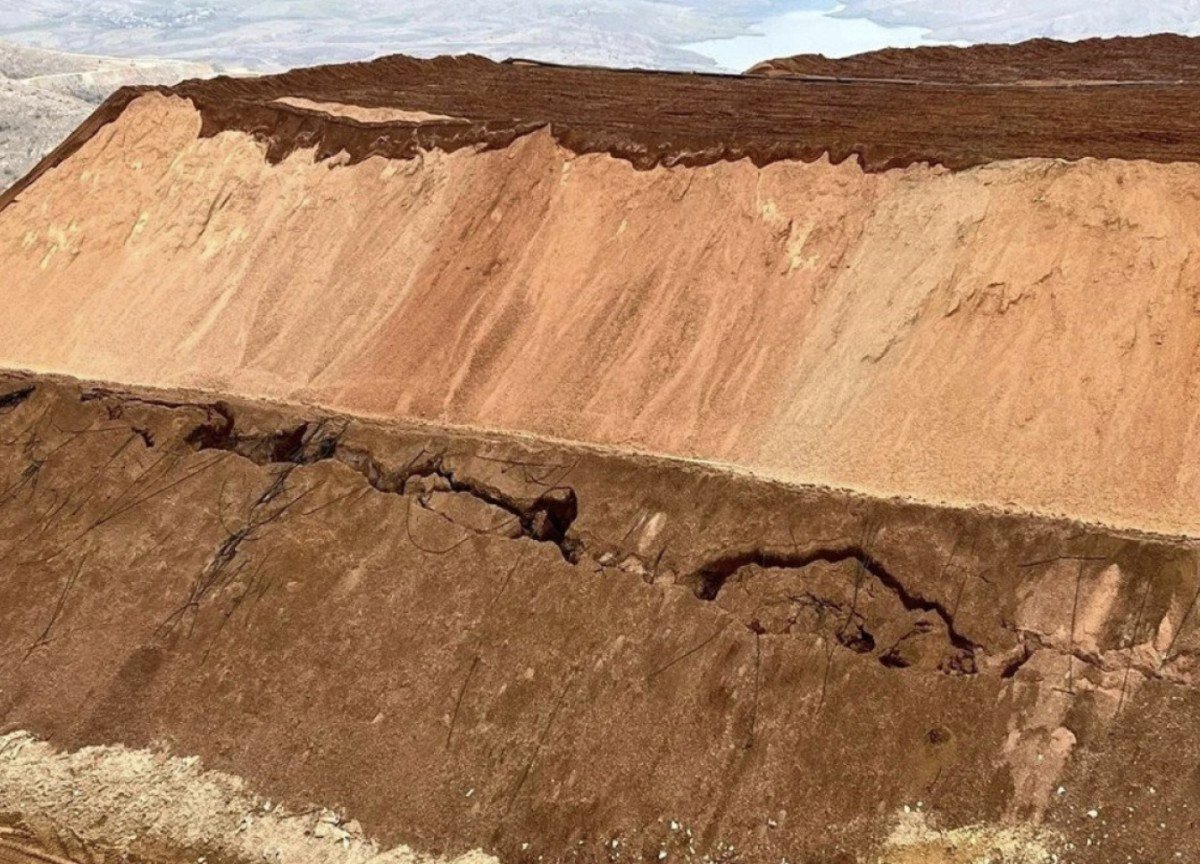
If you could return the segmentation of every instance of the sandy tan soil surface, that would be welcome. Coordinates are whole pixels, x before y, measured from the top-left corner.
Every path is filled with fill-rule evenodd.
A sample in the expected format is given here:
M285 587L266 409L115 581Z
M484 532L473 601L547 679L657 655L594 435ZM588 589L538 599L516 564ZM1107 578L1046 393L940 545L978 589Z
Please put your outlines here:
M0 354L2 363L123 381L188 386L316 402L357 412L510 429L733 463L783 477L932 500L991 503L1171 532L1200 531L1194 504L1200 494L1198 403L1200 166L1111 160L1021 160L959 172L923 167L867 174L855 164L780 162L758 169L748 161L643 172L603 154L576 156L542 131L497 150L429 151L412 160L373 158L350 166L300 151L273 165L255 139L234 130L203 138L201 116L185 99L147 94L0 213L0 254L6 271Z
M252 851L284 827L263 816L232 832L253 798L283 802L296 843L318 825L313 802L361 823L364 835L432 854L459 855L480 847L507 862L715 861L898 864L1090 864L1190 860L1200 849L1195 808L1200 710L1200 587L1195 543L981 511L941 509L766 482L691 464L571 446L164 392L123 393L77 384L9 376L0 389L0 734L26 729L55 745L0 746L0 810L50 817L96 842L137 833L145 855L157 835ZM243 778L247 795L230 799L194 764L110 748L117 744L203 759L203 768ZM218 812L216 821L188 817L192 793Z
M281 104L338 117L345 117L364 123L423 123L453 121L470 122L462 118L455 118L444 115L420 111L411 111L395 108L370 108L339 102L320 102L307 99L291 97L282 97L277 101Z
M78 126L117 88L136 84L173 83L185 78L215 75L213 68L202 64L171 61L137 60L67 54L28 47L0 39L0 194L21 178Z

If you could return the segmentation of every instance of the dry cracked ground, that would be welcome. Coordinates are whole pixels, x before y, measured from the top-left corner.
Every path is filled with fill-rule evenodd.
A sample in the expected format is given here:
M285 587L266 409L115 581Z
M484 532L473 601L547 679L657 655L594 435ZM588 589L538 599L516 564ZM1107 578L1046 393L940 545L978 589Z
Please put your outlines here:
M0 300L0 756L0 862L536 862L699 861L825 864L1101 864L1189 861L1200 855L1200 551L1195 540L1197 356L1200 346L1196 141L1188 69L1196 42L1151 41L1074 49L1025 48L858 59L839 83L803 57L759 77L684 76L408 58L118 93L0 202ZM995 80L962 84L976 66Z

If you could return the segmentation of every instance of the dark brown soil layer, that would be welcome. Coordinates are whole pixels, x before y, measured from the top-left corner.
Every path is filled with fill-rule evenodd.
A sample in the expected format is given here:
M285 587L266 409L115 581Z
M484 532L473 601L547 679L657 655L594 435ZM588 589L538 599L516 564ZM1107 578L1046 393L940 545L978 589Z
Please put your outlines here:
M60 746L163 743L244 778L275 799L343 807L376 836L433 851L483 847L513 861L609 861L617 838L624 860L703 857L751 861L847 862L872 859L898 812L917 803L944 828L1038 818L1079 850L1070 860L1089 864L1193 857L1199 849L1200 721L1197 551L1191 543L1010 514L937 508L775 484L694 464L430 427L385 426L313 411L165 393L124 393L55 380L9 376L0 383L0 731L27 728Z
M273 161L301 148L315 148L321 159L345 151L353 162L375 155L409 157L426 148L499 147L534 129L549 126L561 144L577 152L605 152L644 168L660 165L699 165L747 157L760 165L783 159L856 158L870 171L926 162L961 169L998 160L1031 157L1078 159L1087 157L1184 161L1200 160L1200 82L1195 81L1196 41L1172 38L1088 43L1087 49L1047 49L1041 42L1019 47L962 55L917 52L822 63L810 69L838 78L896 69L911 81L846 81L643 72L496 62L473 56L419 60L396 55L369 62L303 69L262 78L192 81L161 90L190 98L204 115L203 135L238 129L263 140ZM284 97L371 107L393 107L459 118L463 121L365 123L277 102ZM44 171L63 160L119 113L142 90L124 88L21 182L0 197L0 210ZM1154 80L1137 84L979 87L972 83L929 83L923 80L971 78L976 64L981 77L1051 78L1065 74ZM969 62L943 60L944 56L980 58Z
M935 83L955 83L983 86L999 84L1118 82L1200 82L1200 38L1163 34L1145 37L1097 38L1071 42L1040 38L1012 45L932 46L909 49L885 49L840 59L830 59L820 55L799 55L763 61L748 71L753 74L782 74L844 78L902 79Z

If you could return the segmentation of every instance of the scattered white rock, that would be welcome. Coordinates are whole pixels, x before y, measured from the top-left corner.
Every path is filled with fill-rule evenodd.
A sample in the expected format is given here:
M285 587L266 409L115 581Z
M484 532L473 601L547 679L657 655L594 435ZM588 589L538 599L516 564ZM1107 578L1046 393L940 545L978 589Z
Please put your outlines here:
M199 760L176 758L162 753L121 747L91 747L66 754L24 732L0 736L0 810L45 819L85 841L138 857L139 843L156 850L167 844L184 848L209 845L224 860L303 862L307 864L497 864L494 858L475 851L450 861L430 858L402 846L382 852L376 843L361 837L362 827L356 820L344 820L330 810L289 815L283 806L253 795L239 777L203 769Z

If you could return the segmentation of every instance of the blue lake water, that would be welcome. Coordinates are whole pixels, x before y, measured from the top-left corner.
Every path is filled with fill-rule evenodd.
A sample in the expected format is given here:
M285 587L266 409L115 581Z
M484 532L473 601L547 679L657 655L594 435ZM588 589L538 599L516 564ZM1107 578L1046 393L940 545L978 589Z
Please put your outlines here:
M832 13L842 9L840 4L827 2L794 9L768 18L754 25L755 32L726 39L711 40L680 46L712 58L727 71L743 71L760 61L771 58L806 53L819 53L831 57L841 57L887 47L910 47L925 44L944 44L926 39L926 29L912 26L884 26L869 20L833 17Z

